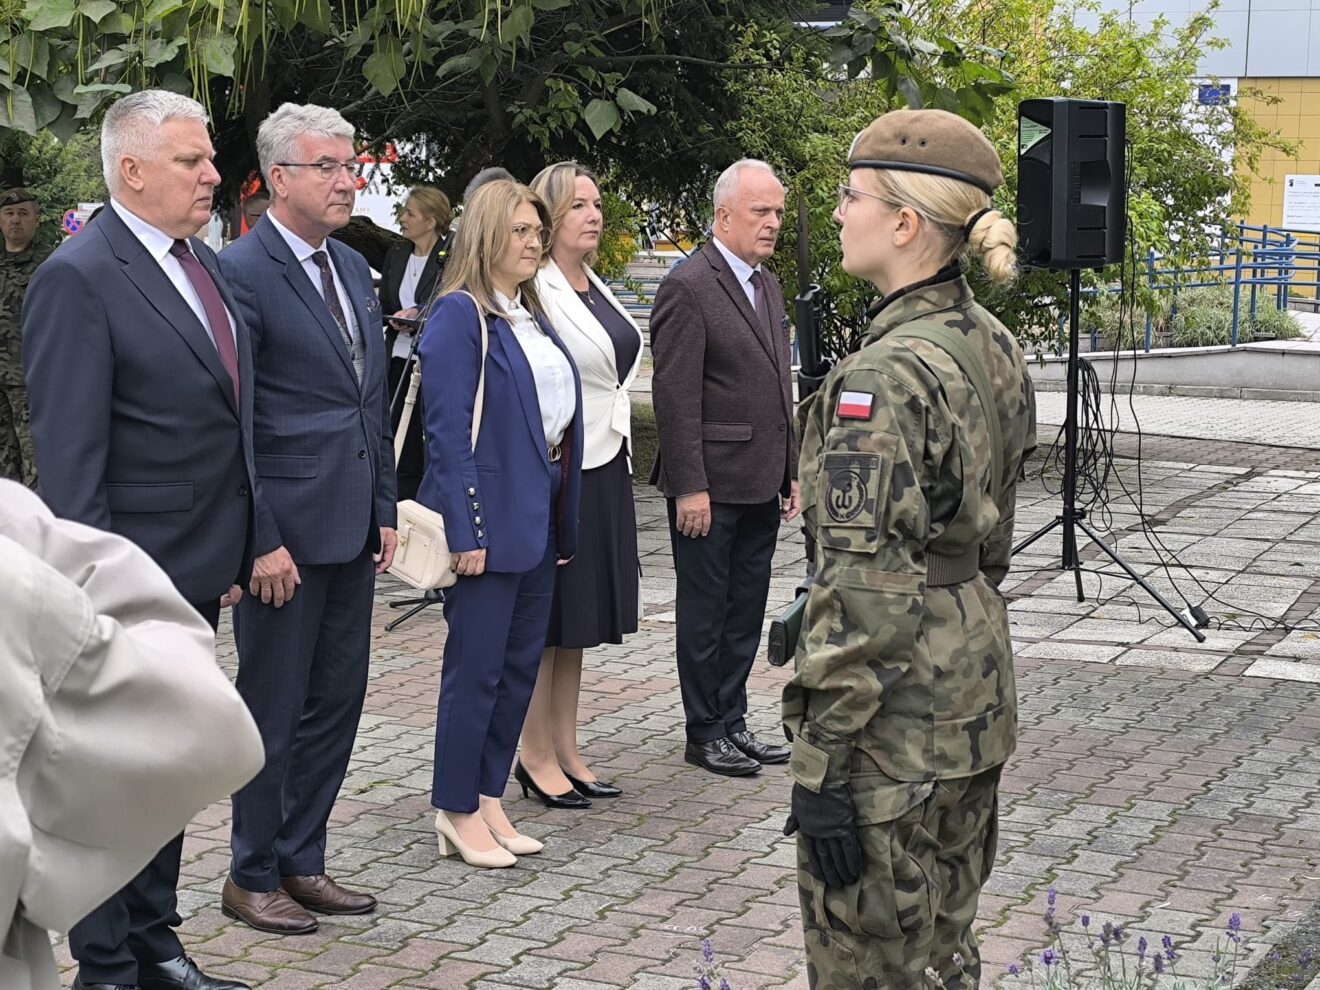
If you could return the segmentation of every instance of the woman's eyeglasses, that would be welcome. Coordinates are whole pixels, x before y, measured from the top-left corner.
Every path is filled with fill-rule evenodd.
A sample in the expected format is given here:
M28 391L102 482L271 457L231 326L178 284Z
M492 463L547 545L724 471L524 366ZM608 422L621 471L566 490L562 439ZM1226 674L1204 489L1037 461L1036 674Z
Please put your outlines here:
M532 226L524 224L517 224L512 227L513 236L527 244L539 243L543 249L549 247L551 235L549 229L542 226Z
M846 214L848 205L858 197L863 196L887 202L885 197L854 188L846 184L839 184L838 189L838 211L841 215Z

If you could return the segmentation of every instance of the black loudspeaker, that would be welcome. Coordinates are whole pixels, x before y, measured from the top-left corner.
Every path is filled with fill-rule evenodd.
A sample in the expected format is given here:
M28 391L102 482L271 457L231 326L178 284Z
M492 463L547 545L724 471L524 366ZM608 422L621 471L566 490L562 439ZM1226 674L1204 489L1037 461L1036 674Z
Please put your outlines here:
M1126 216L1126 107L1123 103L1055 98L1025 100L1019 104L1019 137L1017 219L1020 258L1025 266L1052 269L1098 269L1123 259Z

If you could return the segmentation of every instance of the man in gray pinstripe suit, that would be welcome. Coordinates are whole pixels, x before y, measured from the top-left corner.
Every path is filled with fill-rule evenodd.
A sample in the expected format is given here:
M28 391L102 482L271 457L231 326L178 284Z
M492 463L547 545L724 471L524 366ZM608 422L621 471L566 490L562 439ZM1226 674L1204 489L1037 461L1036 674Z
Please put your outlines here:
M334 109L284 104L262 123L256 147L273 203L253 231L221 253L220 264L251 335L254 371L253 447L261 494L256 510L253 578L234 619L239 658L237 686L261 730L267 756L264 770L233 798L232 868L222 895L223 911L259 930L277 934L306 934L318 926L312 913L355 914L373 910L374 896L345 889L325 874L326 823L346 771L366 689L374 577L389 566L395 546L395 487L381 317L367 264L360 254L327 237L351 218L357 172L353 127Z

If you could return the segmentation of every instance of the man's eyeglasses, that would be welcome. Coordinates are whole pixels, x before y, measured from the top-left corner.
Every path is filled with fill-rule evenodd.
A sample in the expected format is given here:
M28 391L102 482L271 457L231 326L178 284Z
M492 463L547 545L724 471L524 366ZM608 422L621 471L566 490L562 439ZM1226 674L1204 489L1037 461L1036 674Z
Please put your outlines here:
M331 181L337 177L341 169L347 172L350 178L360 177L364 168L360 162L354 160L349 162L277 163L280 167L293 167L315 169L322 180Z
M542 226L535 227L523 224L513 225L512 231L513 236L527 244L539 243L542 248L549 248L551 236L549 229Z
M838 211L841 215L846 213L849 204L860 196L864 196L886 202L885 197L854 188L846 184L839 184L838 189Z

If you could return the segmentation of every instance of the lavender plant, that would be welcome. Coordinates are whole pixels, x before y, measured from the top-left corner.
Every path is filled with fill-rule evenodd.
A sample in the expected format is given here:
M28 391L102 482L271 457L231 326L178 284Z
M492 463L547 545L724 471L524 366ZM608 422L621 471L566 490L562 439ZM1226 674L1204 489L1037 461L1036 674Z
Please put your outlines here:
M731 984L719 971L716 961L712 942L710 938L704 938L701 943L701 961L695 967L697 974L697 984L698 990L732 990Z

